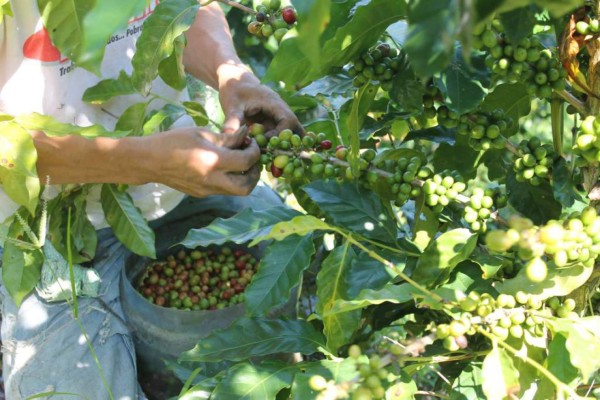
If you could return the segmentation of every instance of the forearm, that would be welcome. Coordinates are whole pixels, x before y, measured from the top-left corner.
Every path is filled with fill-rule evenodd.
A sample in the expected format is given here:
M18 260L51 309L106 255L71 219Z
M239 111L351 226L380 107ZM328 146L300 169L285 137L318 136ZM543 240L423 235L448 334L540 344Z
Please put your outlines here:
M257 82L259 81L242 62L237 55L233 43L229 27L224 14L218 4L212 3L206 6L201 7L192 26L186 33L187 45L184 51L183 61L188 72L216 89L224 87L230 80L235 79L253 80Z
M150 150L145 144L142 138L126 138L114 139L102 137L89 139L74 135L63 137L50 137L41 132L33 132L34 144L38 154L37 167L38 175L43 183L49 176L51 184L88 183L106 183L139 184L147 183L152 175L152 168L147 161L153 158L149 155Z

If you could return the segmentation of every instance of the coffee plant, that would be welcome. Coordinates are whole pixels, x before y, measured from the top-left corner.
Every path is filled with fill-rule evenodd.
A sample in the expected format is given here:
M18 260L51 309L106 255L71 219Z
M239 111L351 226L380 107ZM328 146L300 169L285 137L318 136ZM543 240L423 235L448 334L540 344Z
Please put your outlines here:
M600 360L599 273L597 268L600 251L599 183L600 80L596 72L600 58L600 2L579 0L486 1L316 0L221 2L233 7L227 13L239 54L282 96L303 122L305 132L282 131L270 136L260 124L248 125L249 137L260 145L264 178L294 205L244 211L189 232L180 244L189 249L152 264L142 280L141 293L156 304L190 309L223 308L242 301L246 314L228 328L211 333L179 356L178 374L186 383L180 398L243 399L408 399L417 398L562 399L595 398ZM158 68L166 58L181 67L181 55L174 43L190 25L199 6L195 0L162 0L146 21L129 74L110 77L85 92L84 100L100 105L113 97L137 93L149 100L133 106L118 119L116 132L101 126L75 127L38 115L3 116L0 137L12 146L0 146L0 176L5 192L23 208L4 224L3 279L9 291L18 303L35 287L43 257L42 246L29 228L50 216L48 237L59 252L79 263L94 257L95 233L85 215L85 199L91 185L72 185L44 206L35 167L36 154L27 130L40 129L51 135L115 136L157 134L179 116L189 114L197 124L219 128L219 119L195 100L152 110L152 81L158 76L171 85L194 86L194 81L177 74L182 68ZM125 191L112 184L101 186L103 209L117 237L134 253L155 258L154 234ZM78 67L96 70L102 58L104 31L98 26L77 24L96 31L69 53ZM266 249L245 275L236 277L238 257L229 249L260 244ZM294 293L300 293L298 318L276 318L272 311L285 304ZM46 2L44 18L77 22L82 16ZM109 2L98 2L86 12L99 16L110 15L112 28L127 22L107 11ZM51 38L58 47L73 49L73 34L56 29ZM299 352L303 361L291 363L275 356ZM206 368L226 361L228 368ZM222 246L221 253L200 250Z

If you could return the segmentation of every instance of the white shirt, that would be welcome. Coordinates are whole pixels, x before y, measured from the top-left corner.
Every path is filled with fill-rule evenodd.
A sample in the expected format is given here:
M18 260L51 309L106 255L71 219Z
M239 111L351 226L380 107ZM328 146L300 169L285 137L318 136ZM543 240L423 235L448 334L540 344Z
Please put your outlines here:
M81 68L77 68L53 46L40 16L36 0L11 0L14 17L5 17L0 29L0 112L16 116L34 112L51 116L61 122L84 126L99 124L112 131L118 117L129 106L145 99L140 95L119 96L101 105L85 104L81 99L85 90L103 79L116 78L121 70L131 73L131 59L135 50L135 43L141 32L141 27L145 19L153 12L159 0L153 0L143 14L129 21L128 27L120 32L116 32L108 42L101 68L101 78ZM185 195L163 185L148 184L140 186L131 186L128 191L148 221L160 217L176 206ZM90 192L87 204L88 215L95 228L107 227L99 200L99 186ZM158 79L152 85L152 92L175 101L187 100L185 93L175 91ZM17 205L6 196L0 187L0 223L17 210ZM178 121L177 126L190 125L192 120ZM159 109L164 103L153 101L152 106Z

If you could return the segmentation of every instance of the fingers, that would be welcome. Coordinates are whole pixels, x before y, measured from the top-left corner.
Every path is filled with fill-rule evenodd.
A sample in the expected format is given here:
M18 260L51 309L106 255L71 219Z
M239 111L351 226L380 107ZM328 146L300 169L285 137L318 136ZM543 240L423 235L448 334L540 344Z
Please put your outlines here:
M230 111L226 117L226 121L223 125L222 132L226 134L232 134L239 130L244 120L244 113L243 109L238 110Z
M243 173L235 173L220 171L212 175L206 183L212 187L210 190L214 194L222 194L244 196L250 194L250 193L256 185L260 177L260 168L256 165Z
M245 172L252 168L256 164L257 164L260 158L260 150L256 142L252 141L249 146L242 150L237 149L224 148L219 151L220 155L219 156L218 169L228 172Z

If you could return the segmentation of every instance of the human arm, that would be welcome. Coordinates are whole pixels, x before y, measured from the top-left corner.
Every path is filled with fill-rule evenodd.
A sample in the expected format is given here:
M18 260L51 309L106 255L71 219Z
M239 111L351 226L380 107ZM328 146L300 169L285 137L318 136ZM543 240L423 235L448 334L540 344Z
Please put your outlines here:
M219 91L221 104L227 117L222 131L229 133L236 132L242 123L260 122L266 126L268 135L272 135L287 127L300 134L303 129L295 115L277 94L267 87L263 85L248 67L244 65L237 55L232 40L230 30L225 17L219 5L214 2L206 6L201 7L192 26L186 33L187 45L184 51L183 62L189 72Z
M252 190L259 178L259 172L256 165L261 153L254 142L244 149L237 149L237 145L243 133L236 135L218 135L201 128L179 128L156 135L141 137L129 137L116 139L103 137L89 139L74 135L63 137L50 137L41 132L32 133L38 156L37 167L38 175L43 182L48 175L52 184L83 183L104 183L141 184L152 182L161 183L196 197L201 197L214 194L246 195Z

